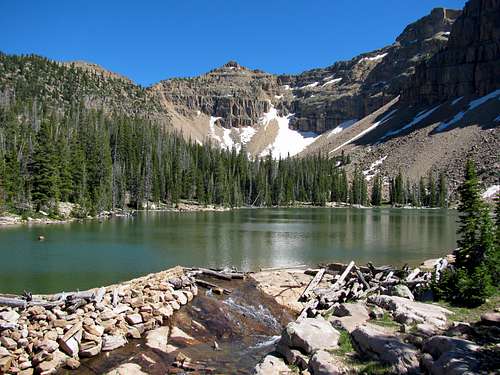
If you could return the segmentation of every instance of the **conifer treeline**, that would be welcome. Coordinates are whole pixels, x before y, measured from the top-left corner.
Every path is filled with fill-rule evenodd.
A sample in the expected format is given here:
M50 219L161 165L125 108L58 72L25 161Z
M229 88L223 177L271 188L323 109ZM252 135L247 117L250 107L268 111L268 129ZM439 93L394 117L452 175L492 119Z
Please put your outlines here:
M356 169L350 183L343 167L350 159L344 155L334 159L318 155L301 158L289 158L276 161L269 157L250 161L245 152L230 151L186 141L180 135L167 132L160 125L145 119L111 115L78 107L58 114L31 104L18 104L0 109L0 208L21 211L54 209L58 200L76 203L83 209L76 214L87 215L114 208L139 207L146 201L176 203L181 199L195 200L201 203L229 206L285 206L300 202L310 202L316 205L324 205L330 201L369 205L367 182L362 172ZM382 179L376 176L370 202L376 206L382 204ZM399 193L400 182L396 182L394 203L409 203L406 193Z

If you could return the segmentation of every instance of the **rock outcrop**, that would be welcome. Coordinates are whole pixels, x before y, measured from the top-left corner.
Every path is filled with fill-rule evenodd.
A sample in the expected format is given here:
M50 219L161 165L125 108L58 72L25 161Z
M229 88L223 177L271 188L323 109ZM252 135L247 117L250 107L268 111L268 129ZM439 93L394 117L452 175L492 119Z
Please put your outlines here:
M430 104L444 101L448 99L471 95L483 96L500 87L500 16L500 2L496 0L471 0L466 5L462 14L453 25L448 43L445 48L437 53L428 60L423 62L418 66L409 86L405 90L403 97L406 102Z
M428 15L409 25L391 46L357 56L349 61L341 61L327 68L311 70L295 76L278 76L279 83L292 88L295 98L289 103L283 103L287 110L295 115L291 125L300 130L321 133L351 119L360 119L394 99L407 83L414 71L416 65L427 59L445 46L453 23L461 12L456 10L436 8Z
M257 70L250 70L231 60L221 67L201 76L192 78L174 79L165 80L153 86L152 90L158 92L165 102L173 104L178 112L184 115L188 115L199 111L209 116L214 116L219 124L227 128L234 127L251 126L257 124L260 117L270 109L270 101L273 96L279 94L276 76Z
M353 342L360 352L381 362L393 366L397 374L416 373L419 365L418 352L416 348L403 342L397 337L372 324L366 324L353 331L351 335Z

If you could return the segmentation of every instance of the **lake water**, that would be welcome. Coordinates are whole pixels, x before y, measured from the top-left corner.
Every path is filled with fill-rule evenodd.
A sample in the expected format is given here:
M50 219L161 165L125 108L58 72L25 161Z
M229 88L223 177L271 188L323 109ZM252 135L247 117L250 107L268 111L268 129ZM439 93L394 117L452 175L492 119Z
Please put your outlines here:
M444 255L455 247L457 212L452 210L433 210L325 208L284 209L245 209L223 212L194 212L184 213L162 212L142 212L132 218L118 218L103 222L93 221L55 225L21 226L0 228L0 293L18 293L26 290L36 293L76 290L105 285L179 265L216 267L233 266L243 270L257 270L261 267L307 264L313 265L323 262L346 262L353 260L361 264L371 261L375 264L417 264L423 260ZM41 242L36 239L43 234L47 239Z

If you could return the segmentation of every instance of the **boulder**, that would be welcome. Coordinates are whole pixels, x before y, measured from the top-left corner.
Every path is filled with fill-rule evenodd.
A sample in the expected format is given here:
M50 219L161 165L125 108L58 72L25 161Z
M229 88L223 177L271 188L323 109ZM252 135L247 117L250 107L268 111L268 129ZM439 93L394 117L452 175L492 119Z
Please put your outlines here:
M268 355L254 368L253 375L285 375L294 373L290 369L285 363L282 359L272 355Z
M1 336L0 339L0 343L1 345L9 350L14 350L17 348L17 344L16 341L9 337L3 336Z
M423 357L421 361L422 368L432 375L447 375L470 374L477 373L480 366L480 360L477 352L480 347L470 341L462 339L444 336L433 336L424 342L422 351L429 354Z
M337 348L340 334L328 321L321 317L315 318L306 318L299 321L289 323L282 334L281 343L286 345L291 348L296 348L301 349L306 353L311 353L314 351L322 349L329 350Z
M431 324L439 328L445 328L447 321L447 315L451 314L451 311L439 306L431 304L413 301L409 299L396 296L378 295L380 296L370 296L368 301L374 304L392 312L396 321L403 324L411 324L426 323Z
M367 308L364 302L357 302L355 303L344 303L340 305L339 309L344 315L341 317L332 317L328 319L330 322L336 326L339 326L346 331L351 332L356 328L364 323L369 320L369 313Z
M81 357L93 357L97 355L101 352L102 347L102 343L86 342L81 345L79 355Z
M412 292L411 291L408 287L408 286L400 284L397 284L391 288L391 295L411 299L409 300L414 301L414 297Z
M487 325L489 325L500 326L500 313L498 312L488 312L490 313L486 313L481 316L481 323Z
M337 375L348 374L348 370L340 361L340 360L331 354L323 350L318 350L312 357L309 362L309 367L313 375Z
M377 326L370 324L366 324L355 329L351 334L352 339L357 351L374 359L394 367L395 371L400 374L412 373L417 371L419 365L418 352L414 346L404 343L397 337Z
M150 348L159 350L164 352L168 352L166 351L168 344L168 336L170 330L168 326L164 326L157 328L148 332L145 338L146 340L146 346L150 347Z

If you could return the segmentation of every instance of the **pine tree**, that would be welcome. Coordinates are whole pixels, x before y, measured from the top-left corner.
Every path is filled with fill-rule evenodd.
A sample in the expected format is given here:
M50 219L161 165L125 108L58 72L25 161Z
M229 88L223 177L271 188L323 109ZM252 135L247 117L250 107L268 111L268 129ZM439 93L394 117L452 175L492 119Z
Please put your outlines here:
M42 123L36 138L36 147L33 156L33 160L31 164L32 184L32 198L37 210L41 209L45 206L53 206L59 195L58 184L58 174L55 153L54 142L51 136L51 126L46 119Z
M448 207L447 197L448 195L446 178L444 174L440 173L439 177L438 188L438 203L439 207L444 208Z
M378 174L374 177L373 182L371 197L371 204L374 206L380 206L382 201L382 179L379 174Z

